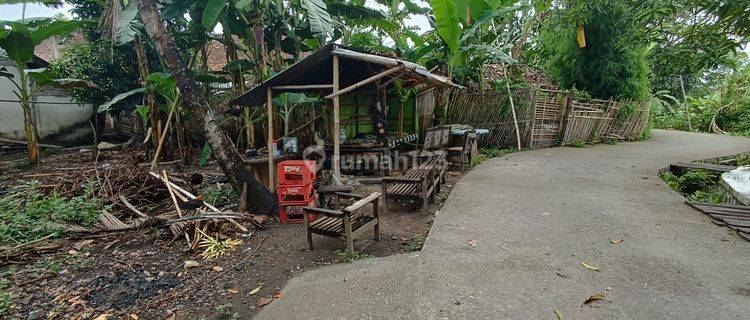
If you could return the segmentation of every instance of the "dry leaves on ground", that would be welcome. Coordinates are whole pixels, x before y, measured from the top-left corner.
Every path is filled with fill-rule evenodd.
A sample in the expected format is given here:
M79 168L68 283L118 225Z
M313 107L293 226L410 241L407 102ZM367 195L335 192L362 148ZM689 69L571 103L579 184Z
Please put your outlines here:
M581 266L587 269L594 271L599 271L599 268L586 263L587 262L581 262Z
M603 293L598 292L593 294L582 303L581 306L582 307L585 305L593 306L592 303L596 301L606 301L604 293Z

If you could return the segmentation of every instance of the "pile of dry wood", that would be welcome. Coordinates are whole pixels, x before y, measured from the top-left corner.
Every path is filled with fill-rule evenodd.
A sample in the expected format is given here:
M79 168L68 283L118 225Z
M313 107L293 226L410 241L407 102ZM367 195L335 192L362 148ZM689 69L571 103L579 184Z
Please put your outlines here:
M147 165L139 164L134 156L126 152L109 153L107 158L92 162L90 157L71 157L70 153L58 156L59 161L45 161L46 165L39 166L18 176L21 180L36 181L36 188L45 195L55 194L66 197L88 195L101 199L106 207L99 216L99 221L88 228L66 224L65 229L75 238L97 237L112 233L133 232L147 228L158 229L169 229L173 236L172 241L184 238L189 249L194 249L206 234L226 232L231 229L245 234L251 232L246 226L265 227L264 219L245 213L241 205L235 210L224 210L204 201L187 175L179 167L168 173L165 169L159 172L149 171ZM11 247L0 247L0 253L6 261L32 254L49 252L66 248L70 242L62 240L52 242L53 234L36 240ZM8 183L18 187L17 181L7 180L0 189L10 189Z

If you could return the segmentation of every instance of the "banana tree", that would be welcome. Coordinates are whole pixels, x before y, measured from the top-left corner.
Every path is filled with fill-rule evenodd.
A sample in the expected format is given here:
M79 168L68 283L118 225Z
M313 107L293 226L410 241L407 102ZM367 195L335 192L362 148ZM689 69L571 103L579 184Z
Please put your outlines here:
M74 31L82 25L82 21L67 21L47 19L38 19L25 24L6 21L0 22L0 48L4 50L6 55L13 62L18 73L17 77L5 67L0 68L0 76L8 78L15 88L13 92L19 99L24 116L24 131L28 154L28 161L30 165L38 165L39 159L37 137L37 131L33 117L31 101L35 94L45 86L54 86L68 88L79 86L95 86L89 82L76 79L57 79L57 74L47 69L38 69L30 70L25 67L33 61L35 47L48 38L55 36L62 36Z
M281 108L278 112L284 123L284 136L288 135L290 130L289 126L291 117L295 108L307 104L312 104L321 102L322 100L313 97L309 97L302 93L283 93L273 99L273 105L280 106Z
M482 85L481 70L486 62L493 59L499 59L505 61L511 61L509 52L509 33L500 22L505 18L512 18L512 14L522 7L518 5L509 5L500 0L431 0L431 4L434 17L434 27L446 47L448 75L453 77L457 70L464 77L473 78Z

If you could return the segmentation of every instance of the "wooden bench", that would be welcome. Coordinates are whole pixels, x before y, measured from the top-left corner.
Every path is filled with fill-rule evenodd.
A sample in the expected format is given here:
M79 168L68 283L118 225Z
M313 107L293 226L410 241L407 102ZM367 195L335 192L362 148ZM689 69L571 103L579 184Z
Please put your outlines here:
M439 192L447 163L445 159L445 152L432 153L430 157L422 160L421 164L409 170L401 177L396 178L384 177L381 182L381 189L386 205L388 199L410 199L417 200L420 204L421 210L425 211L430 201L434 201L435 194Z
M357 199L354 203L342 209L333 209L306 207L303 208L303 212L305 224L305 232L309 249L313 250L312 234L316 234L341 239L345 241L348 250L354 251L353 238L365 231L372 225L374 232L374 240L379 241L379 214L381 193L375 192L365 197L356 194L344 193L335 193L338 197L342 198ZM372 213L368 214L363 210L367 204L372 204ZM311 223L308 218L309 214L317 214L318 218Z

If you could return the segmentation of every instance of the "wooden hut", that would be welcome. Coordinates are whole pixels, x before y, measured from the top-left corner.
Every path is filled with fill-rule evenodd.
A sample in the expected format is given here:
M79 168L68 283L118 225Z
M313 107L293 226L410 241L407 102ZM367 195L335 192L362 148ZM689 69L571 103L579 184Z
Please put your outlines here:
M384 137L388 135L386 128L389 111L388 89L398 78L403 88L421 85L426 89L436 86L456 86L448 78L434 74L418 64L386 56L364 52L330 43L246 92L232 101L232 104L252 107L265 105L268 116L267 135L268 150L273 150L274 133L273 126L274 108L272 98L284 92L299 92L316 93L327 100L326 106L331 107L333 116L330 138L333 146L332 168L335 182L340 180L340 141L342 106L342 101L350 107L345 114L351 129L351 120L355 121L354 131L373 130L375 134ZM273 157L268 157L269 188L273 189L274 181L273 176L275 169ZM371 119L368 124L357 122L364 115L368 115ZM367 105L371 108L360 108Z

